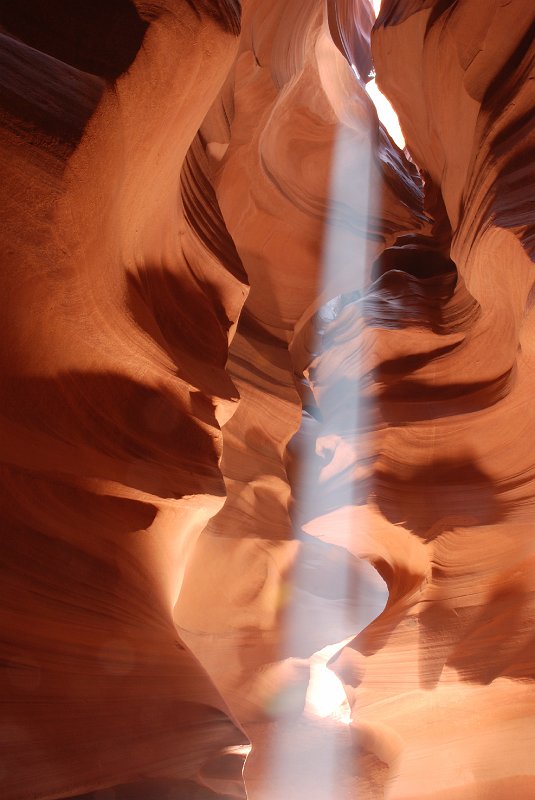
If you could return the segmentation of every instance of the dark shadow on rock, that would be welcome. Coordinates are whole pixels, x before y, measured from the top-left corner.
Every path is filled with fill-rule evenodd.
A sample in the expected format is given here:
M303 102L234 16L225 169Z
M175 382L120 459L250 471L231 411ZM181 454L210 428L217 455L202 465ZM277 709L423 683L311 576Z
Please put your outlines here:
M225 376L224 370L228 353L228 333L231 323L227 316L221 299L212 285L196 276L193 268L189 266L189 270L184 274L154 267L148 267L138 271L136 275L127 273L127 305L136 323L152 337L170 356L185 376L192 375L190 380L205 383L214 377L220 382ZM230 379L226 378L227 388L232 386ZM219 377L215 373L218 368L221 373Z
M247 276L233 240L226 226L212 181L212 177L205 150L206 143L199 132L189 147L180 175L180 189L185 217L192 230L209 252L219 261L218 268L224 267L228 272L244 284L247 284Z
M451 13L457 4L458 0L436 0L433 4L426 26L426 35L441 16Z
M467 290L463 280L458 275L455 263L440 252L418 242L417 237L411 237L410 243L386 249L373 266L370 285L362 295L360 302L363 316L369 326L390 329L399 329L416 325L440 334L447 334L465 330L473 324L480 312L479 305Z
M334 43L347 60L350 66L356 66L361 80L366 84L373 69L373 64L370 46L370 35L374 19L373 11L371 5L363 4L355 4L351 2L340 2L336 0L331 0L327 3L329 31Z
M448 656L447 664L457 670L462 680L487 685L500 676L522 680L535 680L535 635L533 635L533 607L535 603L535 596L521 587L504 587L494 591L475 616L462 628Z
M0 7L0 24L5 31L28 45L80 70L111 80L115 79L129 68L141 47L149 22L141 18L134 3L130 0L20 0L16 2L2 0Z
M493 220L495 225L514 232L532 262L535 262L535 191L534 184L529 172L529 166L533 164L535 156L535 147L524 150L506 163L497 176L493 189ZM520 132L527 136L533 125L533 111L532 108L524 121L524 130Z
M418 650L419 682L421 687L428 690L434 689L438 683L461 626L458 614L438 601L432 601L418 616Z
M386 384L378 396L378 406L384 419L393 424L403 424L476 412L489 408L499 402L510 393L516 377L516 364L500 375L489 380L470 383L451 383L440 386L428 384L414 379L394 381L390 378L382 383ZM384 375L381 364L376 373L378 377ZM393 371L397 363L390 361L387 366Z
M223 495L225 491L218 463L221 446L219 428L211 401L200 392L194 392L194 415L190 391L176 378L176 385L151 385L117 373L89 373L73 371L57 375L57 379L22 378L9 380L5 375L0 390L0 400L3 416L27 430L27 440L31 441L33 431L39 438L31 460L44 473L110 480L165 498L176 498L192 494Z
M435 249L430 247L422 238L414 236L398 239L398 244L384 250L378 259L373 263L371 277L373 282L392 270L402 271L419 279L425 279L443 277L444 279L458 276L454 262Z
M163 764L175 764L180 775L195 774L205 761L227 747L246 744L246 739L222 709L225 705L198 662L181 643L172 619L162 579L150 556L158 553L157 533L149 529L157 513L153 503L105 494L107 476L96 461L91 463L82 447L73 448L81 477L102 479L98 492L76 484L73 464L66 462L47 470L44 452L42 466L33 469L2 466L0 477L0 512L3 522L0 575L4 588L1 619L2 659L0 666L0 700L6 710L0 735L5 772L0 776L1 796L17 796L23 762L31 764L64 790L91 780L160 772ZM61 442L51 438L49 446L62 454ZM198 798L212 798L207 791ZM16 452L20 459L26 448Z
M426 540L431 540L451 526L459 525L467 527L493 524L503 520L505 513L496 493L496 488L491 478L472 461L460 459L451 461L443 460L435 461L424 467L413 468L405 463L392 464L389 471L381 467L375 474L373 491L376 503L386 518L394 524L401 524Z
M378 383L382 384L386 387L393 383L401 380L412 373L417 371L432 363L435 360L451 354L459 347L459 342L454 343L427 351L414 353L396 358L383 360L374 371L374 376Z
M37 51L6 35L0 34L0 111L2 127L12 131L18 136L23 135L42 147L42 134L72 149L81 139L87 123L100 99L105 83L99 78L64 65L48 55ZM19 7L14 2L11 7Z
M522 680L535 680L535 640L530 619L534 596L519 587L505 587L492 593L482 606L476 609L465 607L455 609L438 601L433 602L418 615L419 637L419 662L420 686L431 691L437 685L446 666L455 669L461 681L485 685L500 677Z

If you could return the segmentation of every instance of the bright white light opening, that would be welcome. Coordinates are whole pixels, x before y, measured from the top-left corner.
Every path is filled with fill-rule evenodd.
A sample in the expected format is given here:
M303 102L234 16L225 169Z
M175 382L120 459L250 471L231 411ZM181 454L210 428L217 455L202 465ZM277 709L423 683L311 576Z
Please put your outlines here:
M400 127L398 117L391 104L385 96L381 93L376 84L375 79L371 79L366 85L366 90L376 108L379 119L382 123L394 141L401 149L405 149L405 140ZM372 0L372 3L376 17L380 14L381 0ZM355 67L352 68L355 72Z
M226 755L241 755L248 756L252 749L252 745L248 744L250 745L245 745L231 746L224 748L222 752Z
M375 105L379 119L400 149L404 149L405 145L405 140L399 124L399 119L391 104L388 100L380 91L376 84L375 79L371 79L366 85L366 90Z
M351 718L351 712L345 691L341 682L335 674L327 665L328 661L348 643L351 637L337 644L327 646L313 655L310 661L310 679L306 697L306 711L313 716L323 718L329 717L345 724L350 724Z

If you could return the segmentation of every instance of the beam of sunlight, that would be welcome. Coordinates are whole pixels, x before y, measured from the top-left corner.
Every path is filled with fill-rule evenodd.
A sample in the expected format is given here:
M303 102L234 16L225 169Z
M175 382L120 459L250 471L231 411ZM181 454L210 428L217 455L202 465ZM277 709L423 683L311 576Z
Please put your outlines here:
M357 503L353 480L341 480L336 492L337 505L341 512L336 518L335 546L332 542L332 516L326 495L327 473L321 470L322 439L334 442L339 470L359 464L358 435L362 416L356 380L349 378L342 359L337 374L329 375L329 391L322 403L322 415L332 430L310 420L318 431L305 433L299 458L300 478L296 493L296 518L300 547L285 624L285 646L282 655L288 665L299 663L302 672L294 671L295 681L282 686L277 702L262 789L252 795L253 800L342 800L351 796L350 784L354 778L351 754L350 707L342 684L327 662L349 641L382 612L387 600L386 586L370 564L353 556L360 532L355 525L356 515L345 512ZM363 127L362 119L356 119L354 125L339 125L331 166L330 208L325 225L322 280L325 297L333 286L347 285L358 294L364 290L367 261L367 236L369 216L378 202L378 189L372 168L372 137ZM323 306L323 321L327 323L337 316L337 298ZM322 384L322 338L320 334L315 350L318 354L316 376ZM314 536L301 532L310 518L314 518ZM351 377L358 371L359 356L352 353ZM351 313L360 313L356 305Z

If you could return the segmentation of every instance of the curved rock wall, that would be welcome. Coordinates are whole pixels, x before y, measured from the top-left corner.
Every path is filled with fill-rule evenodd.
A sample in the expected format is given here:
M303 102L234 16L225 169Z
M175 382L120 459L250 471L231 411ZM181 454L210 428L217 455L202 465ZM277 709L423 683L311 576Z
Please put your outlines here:
M522 3L489 3L484 10L479 2L402 3L385 1L371 39L378 84L396 107L410 152L424 175L429 206L443 232L450 230L449 254L459 274L456 295L463 284L473 301L458 306L453 319L432 337L424 328L415 332L410 351L378 364L379 406L388 429L383 445L376 451L372 502L383 518L422 543L426 566L417 590L395 603L351 647L344 673L361 720L392 744L389 766L388 798L421 798L531 797L534 787L530 753L533 749L533 680L535 661L533 630L532 515L531 352L530 293L533 285L532 230L527 209L532 206L530 182L533 102L533 9Z
M0 9L3 200L4 310L1 393L3 642L0 778L6 799L194 800L336 798L477 800L533 796L533 626L531 336L533 234L530 174L533 145L533 14L529 3L469 0L384 0L377 23L368 0L174 1L70 4L26 0ZM373 65L378 83L399 114L408 150L402 153L391 141L364 89ZM346 689L328 708L325 661Z
M209 12L182 2L136 5L129 3L47 7L36 2L24 4L25 14L3 7L2 134L3 205L2 226L4 321L2 343L1 423L3 548L2 659L1 793L4 798L54 798L157 776L177 780L195 778L200 766L225 748L248 741L229 720L221 698L176 633L172 613L189 553L208 519L222 507L225 491L219 466L222 444L220 426L236 408L237 392L225 369L228 345L248 288L244 271L222 223L216 200L180 172L189 147L232 62L238 41ZM203 204L203 223L210 226L210 244L189 220L196 201ZM82 33L86 38L73 50L66 40ZM107 19L114 19L112 42L105 37Z

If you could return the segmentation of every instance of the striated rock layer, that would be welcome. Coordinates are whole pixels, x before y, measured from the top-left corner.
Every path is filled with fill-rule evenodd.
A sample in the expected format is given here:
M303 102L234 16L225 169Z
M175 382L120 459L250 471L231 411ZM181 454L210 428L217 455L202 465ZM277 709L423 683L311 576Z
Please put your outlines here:
M216 200L188 182L185 155L231 64L236 48L237 13L233 5L201 8L182 3L98 3L96 10L27 2L3 10L2 122L4 334L2 338L2 583L6 594L2 606L2 798L56 798L152 777L190 781L223 749L248 741L230 720L220 695L177 634L172 615L189 553L208 519L222 507L225 491L219 466L222 444L220 426L235 409L237 393L225 370L227 350L247 289L246 276L222 222ZM207 237L189 220L197 198L202 197Z
M73 798L112 800L251 799L488 800L535 796L534 750L533 455L531 386L533 279L533 9L524 1L384 0L376 23L369 0L205 0L108 0L85 5L23 0L0 6L0 76L4 322L0 383L2 556L0 780L5 800ZM399 151L380 122L364 87L373 71L399 115L408 151Z
M429 324L419 327L408 354L393 337L388 362L378 363L377 391L385 429L375 448L372 502L382 518L422 543L426 559L419 586L393 591L386 613L353 643L344 668L350 696L361 720L392 742L385 796L396 798L530 798L535 790L533 765L535 648L533 633L535 579L531 530L533 517L532 344L531 292L533 284L533 179L533 127L534 11L529 4L492 2L407 3L384 1L371 40L379 85L396 107L410 152L424 175L430 211L440 226L460 279L473 300L456 319L446 322L443 304L440 342Z

